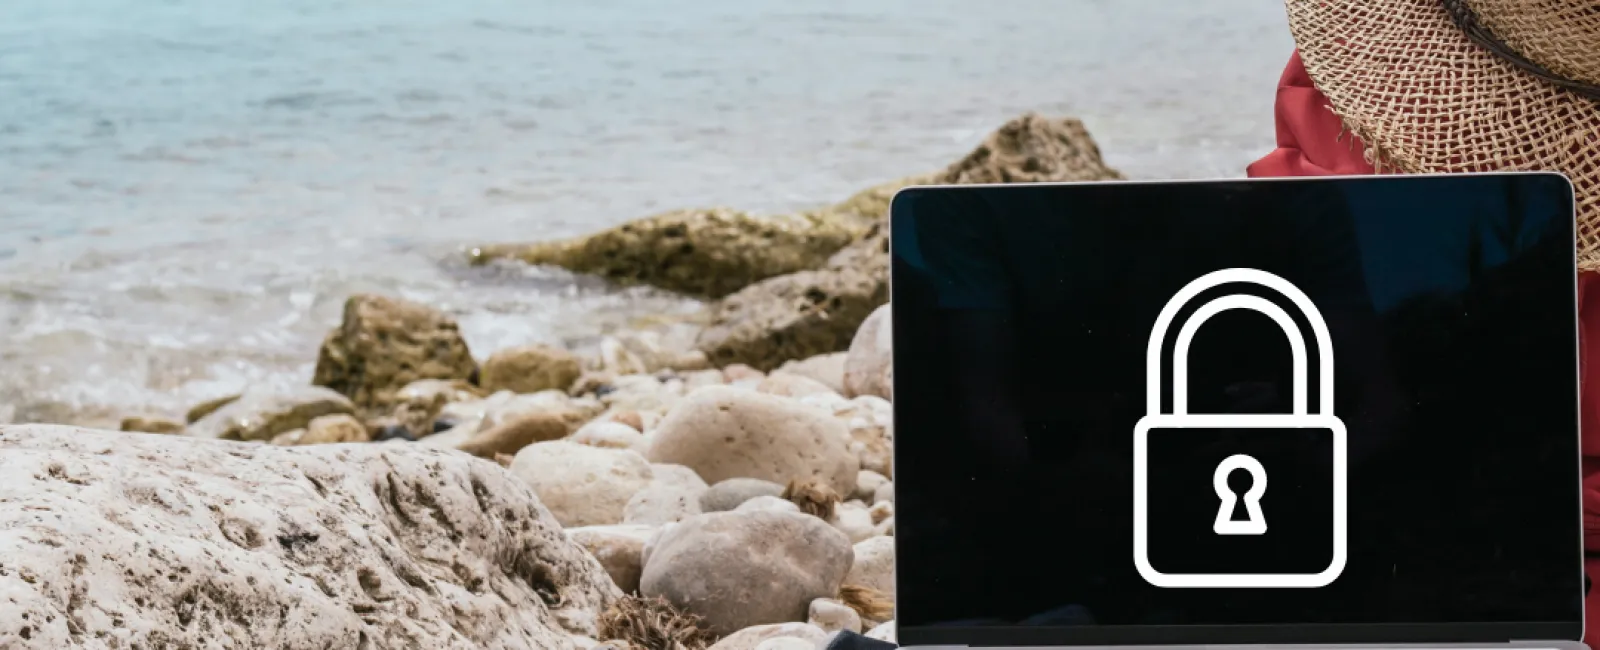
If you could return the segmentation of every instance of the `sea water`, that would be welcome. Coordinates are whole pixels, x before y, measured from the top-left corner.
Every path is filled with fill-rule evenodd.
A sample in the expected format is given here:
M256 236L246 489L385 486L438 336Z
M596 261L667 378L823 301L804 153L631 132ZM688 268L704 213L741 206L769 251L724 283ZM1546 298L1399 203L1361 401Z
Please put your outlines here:
M769 214L819 205L885 180L936 169L966 152L1002 121L1028 110L1083 118L1112 165L1140 178L1234 176L1272 146L1272 102L1277 76L1293 47L1277 0L1017 0L993 6L962 0L701 0L679 3L609 0L6 0L0 11L0 419L59 421L136 411L179 412L192 403L252 386L306 383L320 342L352 292L374 292L420 300L455 315L476 354L530 341L579 346L641 314L690 313L699 303L656 291L617 288L557 271L508 265L469 269L461 252L475 243L570 237L671 208L722 205Z

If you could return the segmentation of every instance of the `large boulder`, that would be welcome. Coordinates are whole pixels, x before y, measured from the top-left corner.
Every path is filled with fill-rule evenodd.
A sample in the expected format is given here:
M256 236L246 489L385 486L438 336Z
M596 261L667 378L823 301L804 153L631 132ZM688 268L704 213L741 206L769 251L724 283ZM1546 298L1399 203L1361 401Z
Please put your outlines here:
M691 468L704 480L713 484L731 478L755 478L782 484L801 478L816 478L843 495L854 491L860 468L858 457L850 451L848 425L822 411L783 398L733 387L714 386L703 388L683 399L656 427L647 453L651 462L677 464Z
M643 597L663 597L678 608L703 617L708 630L723 636L752 626L805 620L812 600L835 596L854 558L847 537L815 517L791 513L755 511L704 514L688 518L663 531L652 543L641 577L640 590Z
M313 384L327 387L347 396L362 409L381 409L393 405L396 392L415 381L424 379L467 380L473 375L476 365L455 321L438 310L410 301L374 295L355 295L345 302L342 324L327 336L320 350L314 373Z
M498 467L460 454L413 446L369 445L287 447L104 432L56 426L0 426L0 565L0 648L102 647L321 650L328 648L572 649L574 636L594 636L595 618L621 595L598 562L568 538L531 491Z
M490 356L481 367L480 384L484 390L491 392L503 390L525 394L551 390L566 391L582 373L582 362L580 358L565 349L544 345L527 345L500 350Z
M696 344L718 366L742 363L768 371L790 360L847 350L861 324L876 308L888 301L888 232L882 219L819 268L764 280L723 298L713 308L711 322ZM935 176L907 180L920 184L1012 183L1117 180L1124 176L1104 163L1098 147L1082 123L1074 118L1047 118L1030 112L1011 120L988 136L977 148ZM861 202L886 208L896 186L892 184Z
M851 397L869 395L888 399L892 397L892 309L888 304L876 310L861 324L849 348L844 369L844 394Z
M718 297L765 278L820 266L830 255L847 244L858 234L860 225L811 214L763 217L723 208L678 210L634 221L591 235L567 241L478 247L472 252L474 264L510 257L531 264L558 266L576 272L600 276L621 284L646 284L693 295Z
M282 433L307 427L312 420L323 416L352 413L355 407L345 396L328 389L315 386L301 386L286 389L254 388L197 420L188 427L187 432L190 436L233 440L266 441Z
M633 451L599 448L563 440L532 444L517 452L510 466L510 471L533 488L545 505L562 525L576 527L618 524L623 521L626 507L632 497L653 480L653 470L643 457Z

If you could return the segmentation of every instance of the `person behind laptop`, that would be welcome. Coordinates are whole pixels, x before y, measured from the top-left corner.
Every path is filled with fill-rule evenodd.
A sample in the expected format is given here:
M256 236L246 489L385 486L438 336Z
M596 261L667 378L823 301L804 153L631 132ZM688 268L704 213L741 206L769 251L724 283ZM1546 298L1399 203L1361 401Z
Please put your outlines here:
M1286 0L1290 28L1297 46L1280 80L1275 108L1278 148L1248 167L1248 176L1261 177L1534 170L1564 172L1576 187L1581 371L1585 379L1600 363L1600 256L1600 10L1592 0ZM1581 405L1586 569L1590 579L1600 574L1600 380L1582 383ZM1586 600L1586 644L1600 636L1600 596L1591 589Z

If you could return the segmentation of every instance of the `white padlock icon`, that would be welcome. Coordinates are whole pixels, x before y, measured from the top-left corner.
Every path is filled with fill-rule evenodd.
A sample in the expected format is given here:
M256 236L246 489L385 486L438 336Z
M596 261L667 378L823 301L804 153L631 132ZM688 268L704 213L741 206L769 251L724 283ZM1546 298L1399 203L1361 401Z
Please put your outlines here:
M1328 329L1315 305L1301 290L1279 276L1253 269L1233 268L1208 273L1180 289L1160 312L1151 332L1146 354L1146 415L1140 419L1134 430L1134 559L1141 576L1154 586L1168 588L1316 588L1332 583L1343 572L1347 559L1347 447L1345 426L1333 413L1333 354ZM1272 573L1204 574L1164 573L1153 567L1148 555L1148 442L1151 429L1229 430L1254 428L1327 430L1332 434L1332 555L1328 568L1316 573ZM1263 414L1188 414L1188 351L1198 328L1216 314L1232 309L1250 309L1271 318L1283 331L1290 342L1293 373L1292 412ZM1308 378L1306 342L1297 323L1278 304L1254 294L1231 294L1216 298L1198 308L1183 324L1173 350L1172 413L1161 412L1163 349L1171 324L1187 304L1205 291L1227 284L1251 284L1274 291L1295 305L1311 328L1318 355L1318 402L1314 413L1307 405ZM1252 520L1261 518L1259 510L1252 513ZM1263 486L1250 488L1258 496Z

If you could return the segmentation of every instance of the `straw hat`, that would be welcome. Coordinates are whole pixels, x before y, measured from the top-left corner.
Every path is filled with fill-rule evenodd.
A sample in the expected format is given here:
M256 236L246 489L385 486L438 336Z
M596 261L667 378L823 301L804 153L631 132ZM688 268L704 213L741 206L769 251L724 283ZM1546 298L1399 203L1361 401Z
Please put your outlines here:
M1600 270L1600 0L1286 0L1290 27L1310 77L1348 129L1366 145L1369 159L1382 171L1447 173L1499 170L1542 170L1563 172L1572 180L1578 193L1578 259L1581 270Z

